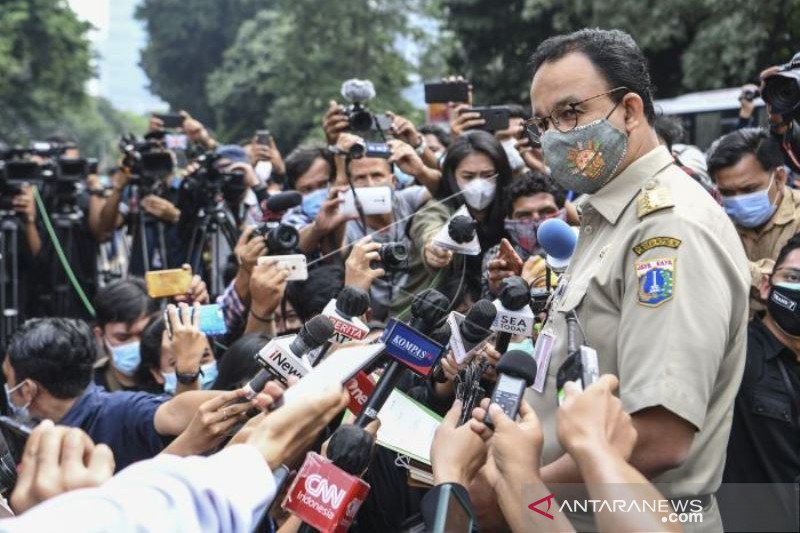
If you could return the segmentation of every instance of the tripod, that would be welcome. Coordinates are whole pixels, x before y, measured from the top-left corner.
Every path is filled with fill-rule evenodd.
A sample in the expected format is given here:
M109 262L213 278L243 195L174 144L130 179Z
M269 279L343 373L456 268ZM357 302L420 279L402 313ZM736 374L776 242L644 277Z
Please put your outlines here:
M214 295L219 295L225 289L223 280L224 268L219 267L227 258L221 245L224 237L230 251L234 249L238 234L234 217L223 200L213 201L209 205L198 210L192 229L188 250L187 261L191 264L193 273L198 273L206 244L209 245L211 255L210 292ZM220 257L221 253L226 257Z
M74 265L74 261L79 259L80 251L76 245L78 240L76 236L84 219L83 213L77 206L73 206L74 209L53 213L52 217L53 225L57 238L61 244L67 258ZM51 269L52 274L51 283L53 290L53 296L51 312L54 316L71 316L75 314L72 308L70 295L73 290L70 285L64 270L56 267Z
M2 307L2 317L0 317L0 345L6 348L10 337L16 329L18 324L20 313L19 286L19 229L17 212L12 211L0 211L0 303Z
M141 256L143 269L141 275L151 269L150 252L148 244L147 228L149 224L155 221L158 240L157 245L163 269L167 264L167 259L166 244L164 234L164 227L162 222L149 216L141 207L141 199L147 195L143 193L140 185L132 184L130 188L131 192L129 205L132 222L129 227L132 229L133 233L129 257L128 271L129 275L133 273L135 262L134 254L138 243Z

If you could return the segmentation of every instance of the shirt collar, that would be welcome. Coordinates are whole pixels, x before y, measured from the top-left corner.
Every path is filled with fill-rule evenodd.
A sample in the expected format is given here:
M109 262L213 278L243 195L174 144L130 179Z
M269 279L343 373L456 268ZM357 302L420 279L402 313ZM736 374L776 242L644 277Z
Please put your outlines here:
M629 164L627 168L592 196L586 201L603 216L610 224L615 224L626 207L640 193L644 181L656 174L674 161L668 150L664 146L660 145L643 156Z
M59 424L71 426L82 426L85 420L89 418L96 410L92 408L100 392L104 390L102 387L97 386L94 382L90 383L81 395L63 417Z
M764 337L764 350L763 355L765 360L773 360L784 352L793 356L790 350L784 345L780 341L769 329L764 322L762 316L757 316L753 318L753 322L756 327L761 330Z

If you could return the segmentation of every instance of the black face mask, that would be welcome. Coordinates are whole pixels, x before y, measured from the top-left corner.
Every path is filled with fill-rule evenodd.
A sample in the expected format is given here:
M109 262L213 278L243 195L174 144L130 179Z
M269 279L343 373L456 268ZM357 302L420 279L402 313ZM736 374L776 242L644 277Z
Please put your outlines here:
M792 289L784 287L772 285L767 301L767 309L770 315L782 330L788 334L794 336L800 336L800 290Z

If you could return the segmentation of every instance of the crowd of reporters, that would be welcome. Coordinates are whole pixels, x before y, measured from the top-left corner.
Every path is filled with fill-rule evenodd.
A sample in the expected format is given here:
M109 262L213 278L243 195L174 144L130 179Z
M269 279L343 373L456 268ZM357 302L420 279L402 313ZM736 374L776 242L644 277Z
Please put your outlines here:
M0 523L0 530L31 531L56 523L87 530L296 531L305 526L278 506L288 484L281 483L281 465L296 471L309 449L330 455L329 438L353 420L341 415L352 398L338 382L282 405L295 379L273 379L253 390L253 378L266 368L256 356L280 336L314 337L312 322L346 290L365 296L368 308L357 313L366 334L333 347L364 345L380 339L393 320L419 319L419 296L435 288L447 303L425 333L449 346L431 376L402 370L393 385L443 417L431 446L432 483L428 487L411 486L397 453L373 443L378 423L363 424L370 450L359 473L371 486L350 531L417 531L434 529L444 487L454 491L474 526L483 531L573 531L569 518L547 505L552 521L540 526L530 520L527 497L546 498L549 493L540 465L544 434L537 414L523 398L516 419L483 397L466 407L460 389L465 373L479 368L480 390L492 392L505 354L520 351L533 357L539 330L498 343L488 332L467 362L454 356L450 330L439 329L449 311L467 314L482 300L496 301L511 280L523 280L526 298L541 325L560 270L550 262L537 230L551 219L580 227L580 195L561 186L548 167L528 109L515 103L499 107L504 123L467 101L447 103L448 123L419 125L390 111L374 113L366 106L374 92L367 81L349 80L341 92L350 105L332 101L320 122L326 142L303 144L282 155L272 134L262 130L238 144L222 144L191 114L152 116L144 139L128 136L120 140L121 158L103 177L70 140L54 137L25 149L3 146L2 190L4 311L3 342L6 391L3 431L11 447L4 464L21 463L15 486L7 483L8 513L19 515ZM781 440L797 439L798 360L791 361L786 390L770 394L766 370L755 371L754 335L767 335L767 350L796 352L800 324L794 314L774 304L774 291L800 304L799 194L794 187L797 108L773 110L770 124L755 128L751 118L756 86L743 87L740 128L718 139L706 153L682 143L680 125L669 117L657 117L654 130L673 158L731 216L750 264L750 340L742 392L736 399L726 482L795 482L800 476L799 452ZM557 441L576 464L591 499L666 499L630 461L638 433L617 394L618 377L606 374L583 390L568 382L556 414ZM600 511L593 516L599 531L678 530L662 511L631 516ZM150 276L166 270L186 280L180 292L154 298ZM202 331L200 309L214 304L224 333ZM762 82L779 73L800 73L800 64L763 72ZM365 369L378 377L387 367L384 360ZM766 404L770 420L752 414ZM776 365L773 377L787 374Z

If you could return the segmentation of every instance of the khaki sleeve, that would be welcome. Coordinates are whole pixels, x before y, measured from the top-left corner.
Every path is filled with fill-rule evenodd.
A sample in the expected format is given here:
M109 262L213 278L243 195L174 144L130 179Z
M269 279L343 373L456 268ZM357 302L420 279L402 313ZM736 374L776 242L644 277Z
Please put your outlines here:
M772 273L775 261L769 258L765 258L757 261L750 261L751 287L755 289L756 293L758 293L761 281L763 275L768 275Z
M449 218L449 213L446 207L439 201L431 200L421 210L416 213L409 229L409 235L413 242L415 248L421 255L423 263L428 270L432 270L425 263L424 247L433 237L447 222Z
M723 228L703 227L698 223L673 216L655 216L642 220L618 270L621 278L616 281L622 286L618 339L618 368L621 387L620 396L627 411L633 413L649 407L662 406L701 429L723 359L730 350L732 324L746 320L748 291L744 258L726 249ZM677 247L659 246L637 255L633 248L637 243L665 235L681 241Z

